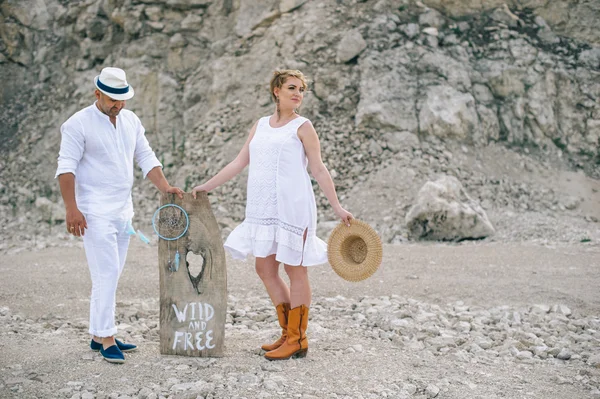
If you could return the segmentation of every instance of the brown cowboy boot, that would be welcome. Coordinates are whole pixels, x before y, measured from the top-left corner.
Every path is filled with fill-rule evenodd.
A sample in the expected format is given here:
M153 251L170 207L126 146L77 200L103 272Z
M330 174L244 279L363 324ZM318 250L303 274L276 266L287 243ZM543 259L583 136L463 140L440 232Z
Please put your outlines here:
M308 343L306 335L306 329L308 324L309 308L304 305L302 305L290 310L288 319L287 338L285 342L280 347L265 354L265 358L269 360L285 360L294 357L306 357L308 350Z
M266 344L262 345L261 349L268 352L278 348L284 343L287 338L288 317L290 309L290 303L280 303L276 308L279 324L282 329L282 334L278 340L271 344Z

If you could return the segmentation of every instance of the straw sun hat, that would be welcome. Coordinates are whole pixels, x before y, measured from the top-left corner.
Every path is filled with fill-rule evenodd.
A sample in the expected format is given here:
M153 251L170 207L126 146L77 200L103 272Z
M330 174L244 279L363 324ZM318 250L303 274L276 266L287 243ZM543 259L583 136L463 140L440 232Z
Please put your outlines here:
M371 276L378 268L382 261L382 244L380 239L374 229L364 222L356 219L350 219L350 227L341 222L332 232L328 240L328 260L334 271L341 277L346 280L356 282L363 280Z

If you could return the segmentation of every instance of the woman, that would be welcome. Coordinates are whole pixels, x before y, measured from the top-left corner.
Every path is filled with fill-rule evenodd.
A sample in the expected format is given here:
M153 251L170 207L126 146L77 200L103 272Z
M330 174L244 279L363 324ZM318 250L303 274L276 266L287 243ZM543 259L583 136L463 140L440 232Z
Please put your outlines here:
M336 215L347 225L353 216L340 205L331 176L322 161L318 136L310 121L297 113L307 88L306 78L300 71L294 70L275 71L270 83L270 92L276 106L274 114L259 119L253 126L243 147L235 159L208 181L191 190L195 198L198 191L209 191L228 181L249 165L246 214L245 220L231 232L225 243L225 247L235 259L244 259L249 253L256 257L256 270L276 308L282 335L275 343L262 346L266 358L272 360L288 359L293 356L302 357L306 356L308 348L306 333L311 296L307 267L327 263L326 244L316 236L316 204L311 182L306 167L310 166L311 172L331 204ZM289 288L279 274L279 263L283 263L290 282Z

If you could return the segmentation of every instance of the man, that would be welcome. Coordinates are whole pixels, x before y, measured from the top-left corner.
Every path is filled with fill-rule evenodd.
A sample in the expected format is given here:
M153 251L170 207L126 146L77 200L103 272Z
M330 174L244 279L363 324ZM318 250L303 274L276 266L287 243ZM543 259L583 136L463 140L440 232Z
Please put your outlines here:
M126 73L122 69L107 67L95 79L95 92L96 102L71 116L61 127L61 143L56 174L66 209L66 226L69 233L78 237L82 236L92 282L92 290L90 304L90 332L92 339L90 346L93 350L99 350L106 361L114 363L124 363L123 351L135 350L137 346L116 340L115 309L117 284L124 266L129 243L129 228L134 213L131 195L133 181L133 160L142 170L144 175L163 193L175 193L182 199L183 191L179 188L170 186L162 171L162 166L156 157L145 136L145 131L138 117L131 111L124 109L126 101L134 96L133 88L127 84Z

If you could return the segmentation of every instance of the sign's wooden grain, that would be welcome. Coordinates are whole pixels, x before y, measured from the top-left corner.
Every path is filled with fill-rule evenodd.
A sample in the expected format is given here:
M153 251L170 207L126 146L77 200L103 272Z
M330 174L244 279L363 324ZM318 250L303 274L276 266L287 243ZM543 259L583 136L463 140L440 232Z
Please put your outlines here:
M219 227L210 206L206 193L198 193L196 200L187 192L182 200L171 194L164 194L161 199L161 206L170 203L181 206L189 215L189 227L187 233L178 240L168 242L159 238L160 310L160 350L162 354L202 357L219 357L223 355L227 299L226 264L224 250ZM178 250L180 255L180 265L177 271L169 271L169 260L173 261ZM197 265L189 265L188 256L190 252L202 260L202 269ZM190 271L200 270L194 276Z

